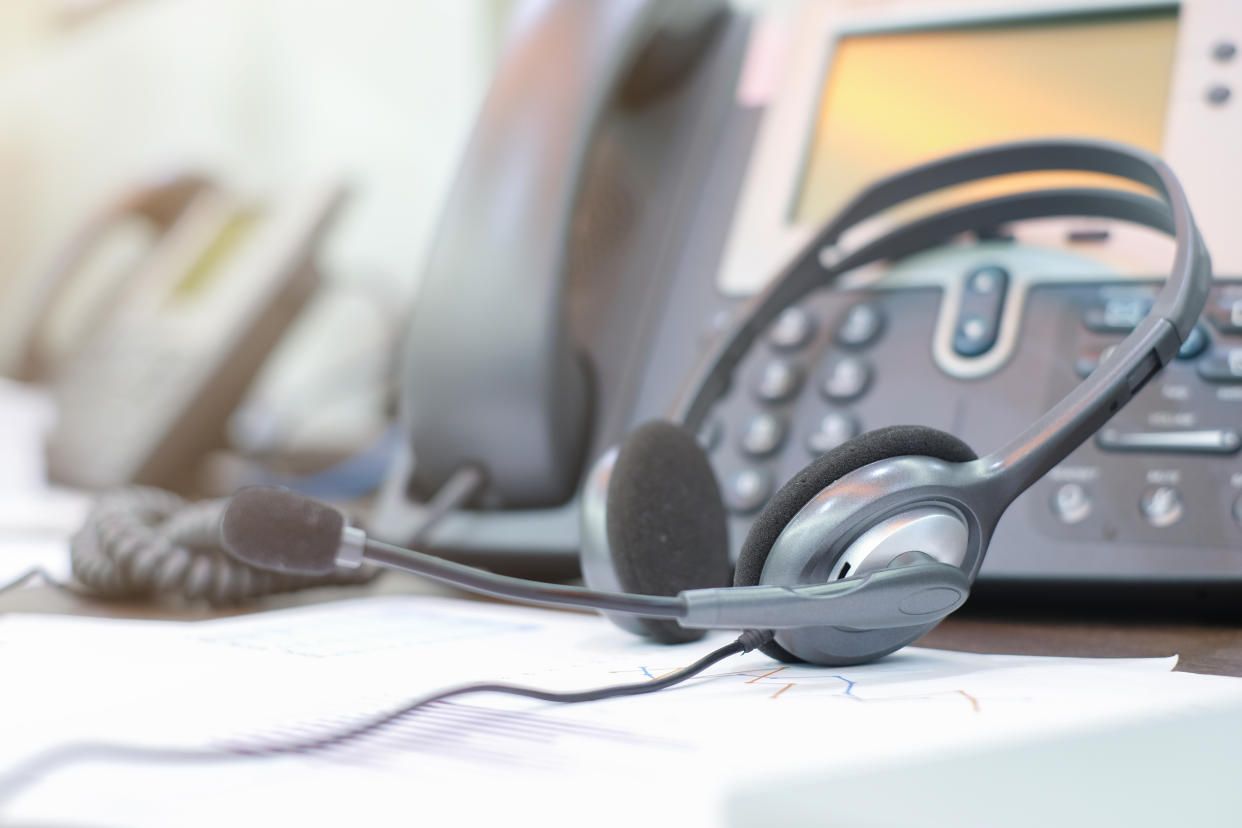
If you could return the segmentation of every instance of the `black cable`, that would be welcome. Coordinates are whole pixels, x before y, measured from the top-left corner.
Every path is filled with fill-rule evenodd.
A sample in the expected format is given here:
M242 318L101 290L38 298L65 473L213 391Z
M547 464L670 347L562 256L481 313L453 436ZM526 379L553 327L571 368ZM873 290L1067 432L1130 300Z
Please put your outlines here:
M652 693L681 683L731 655L747 653L771 640L772 634L766 631L746 631L734 641L709 653L690 665L653 680L577 691L551 691L501 683L476 683L448 689L419 699L354 727L329 736L305 741L254 747L237 746L223 749L239 756L259 757L311 752L334 747L366 736L429 705L451 698L474 693L496 693L566 704L584 703L618 697Z
M85 743L66 745L36 755L0 778L0 806L46 774L71 763L93 760L143 762L213 762L281 756L317 752L358 740L424 708L450 698L477 693L497 693L558 703L573 704L655 692L684 682L731 655L748 653L772 640L771 631L747 630L732 642L709 653L688 666L653 680L578 691L552 691L501 683L476 683L448 689L421 698L355 726L320 738L265 745L227 745L212 749L159 748L105 743Z
M35 567L26 571L4 585L0 586L0 594L18 588L28 581L40 576L45 580L50 582L51 580L47 572L40 567Z
M43 567L35 566L10 581L0 586L0 595L20 587L29 581L38 578L54 588L64 591L76 597L89 597L89 593L81 590L69 583L64 582L54 577Z

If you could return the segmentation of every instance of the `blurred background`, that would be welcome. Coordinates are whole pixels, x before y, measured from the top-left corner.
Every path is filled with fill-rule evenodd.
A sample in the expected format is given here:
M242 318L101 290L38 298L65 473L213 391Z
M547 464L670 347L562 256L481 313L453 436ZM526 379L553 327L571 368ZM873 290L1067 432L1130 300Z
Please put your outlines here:
M183 415L167 384L195 361L227 359L237 376L199 396L220 402L210 443L226 442L247 455L318 468L373 442L391 419L393 346L413 297L433 225L511 20L514 0L435 3L394 0L10 0L0 5L0 170L6 193L0 204L0 377L56 387L62 418L51 458L53 475L95 489L138 478L189 491L217 485L144 466L158 450L111 433L115 458L98 458L114 402L118 420L132 417L135 397L169 397L167 408L152 402L152 422L130 430L151 435ZM203 283L237 278L229 258L247 236L257 236L279 264L313 264L315 287L291 287L269 262L266 289L297 307L274 314L261 325L280 334L262 343L240 342L238 331L202 333L245 308L266 304L255 295L205 299ZM5 385L9 464L6 489L22 489L45 473L28 436L52 429L48 405L30 401L29 389ZM194 211L211 213L196 241L170 239L194 223ZM141 268L180 274L172 284L142 284ZM165 465L183 465L201 451L169 452L164 445ZM144 314L137 327L122 317ZM164 351L163 373L152 363ZM783 4L742 2L742 8Z
M73 357L108 290L68 286L49 304L41 294L75 237L107 211L148 185L190 176L265 214L280 214L310 190L339 188L345 201L327 225L288 245L311 243L321 285L275 349L230 435L253 450L343 454L372 438L384 421L384 372L396 327L409 301L432 223L492 67L512 3L504 0L439 3L370 0L9 0L0 5L0 172L6 188L0 207L0 374L29 380L44 378ZM151 253L149 222L114 220L71 268L81 274L70 282L104 284L126 264ZM36 336L44 365L22 367ZM42 303L51 306L41 330L32 330Z

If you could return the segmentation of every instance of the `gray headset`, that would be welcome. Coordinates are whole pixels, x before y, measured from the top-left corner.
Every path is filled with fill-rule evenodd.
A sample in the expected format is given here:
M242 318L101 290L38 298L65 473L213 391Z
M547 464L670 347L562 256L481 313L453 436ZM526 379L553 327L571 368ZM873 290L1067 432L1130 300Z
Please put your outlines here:
M776 659L845 665L875 659L914 641L965 601L998 521L1010 502L1097 430L1175 356L1203 309L1211 282L1210 260L1177 179L1161 160L1144 151L1105 142L1058 140L1013 143L953 155L883 179L860 194L744 312L706 358L668 420L647 423L595 463L582 495L581 562L587 588L507 577L370 539L333 508L283 490L256 488L234 494L220 521L223 544L233 556L260 568L290 575L323 577L367 562L417 573L473 590L528 602L598 609L626 629L667 643L696 640L706 628L743 629L738 652L758 646ZM782 309L849 270L882 259L894 259L970 231L1028 218L1069 214L1127 220L1173 234L1177 244L1172 271L1148 315L1086 380L1009 444L981 459L955 436L921 426L894 426L863 434L814 460L780 489L754 521L731 577L725 514L714 472L695 436L714 402L724 394L742 357ZM1103 172L1144 184L1160 198L1110 189L1054 189L1003 196L954 208L904 225L850 252L837 246L844 231L910 198L969 181L1035 169ZM424 529L484 487L487 468L464 463L437 494ZM656 686L641 685L604 693L650 692Z
M1046 140L1005 144L954 155L881 179L857 196L745 310L704 360L667 422L648 423L596 462L585 485L582 516L582 566L587 585L600 590L672 595L726 585L730 568L723 506L712 468L694 436L730 383L738 362L783 309L846 272L878 260L897 258L969 231L1042 216L1075 215L1126 220L1168 233L1177 241L1172 270L1148 315L1089 377L1007 445L981 458L954 436L926 427L900 426L864 433L813 461L778 491L752 525L733 574L733 587L786 588L763 599L701 602L673 621L608 612L622 628L668 642L691 640L709 626L772 628L776 639L762 647L773 658L846 665L875 659L914 641L962 603L983 561L995 526L1010 503L1096 431L1173 358L1203 309L1211 282L1210 259L1177 178L1158 157L1139 149L1100 141ZM1096 171L1142 183L1160 198L1110 189L1051 189L1003 196L951 209L894 230L854 251L841 250L837 242L848 229L911 198L977 179L1036 170ZM835 600L817 613L790 597L815 589Z

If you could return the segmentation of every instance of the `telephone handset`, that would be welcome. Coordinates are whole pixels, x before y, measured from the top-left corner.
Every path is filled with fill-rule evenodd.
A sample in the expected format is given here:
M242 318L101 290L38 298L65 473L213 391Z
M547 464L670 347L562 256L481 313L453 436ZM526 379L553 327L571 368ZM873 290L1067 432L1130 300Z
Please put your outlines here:
M569 325L569 305L580 322L606 301L645 301L630 289L609 287L609 247L626 228L636 188L667 164L684 106L662 106L706 52L723 14L720 3L646 0L562 1L523 5L465 152L430 251L404 351L403 411L413 462L397 475L397 495L427 496L465 462L484 458L489 472L486 500L503 509L553 508L569 500L579 482L596 418L609 407L600 392L613 384ZM574 268L589 272L587 290L574 293ZM613 199L612 216L592 209Z

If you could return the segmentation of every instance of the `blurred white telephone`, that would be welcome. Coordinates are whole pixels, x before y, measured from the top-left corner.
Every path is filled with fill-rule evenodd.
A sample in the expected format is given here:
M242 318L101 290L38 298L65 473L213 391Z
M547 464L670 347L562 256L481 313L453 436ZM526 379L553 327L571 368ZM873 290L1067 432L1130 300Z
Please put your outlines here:
M247 201L198 175L183 174L137 188L99 212L65 245L38 287L17 364L18 379L51 385L60 414L49 445L49 474L59 482L95 488L138 483L185 490L195 472L197 458L222 441L225 423L266 357L319 282L313 263L315 249L342 198L338 184L319 184L264 206Z

